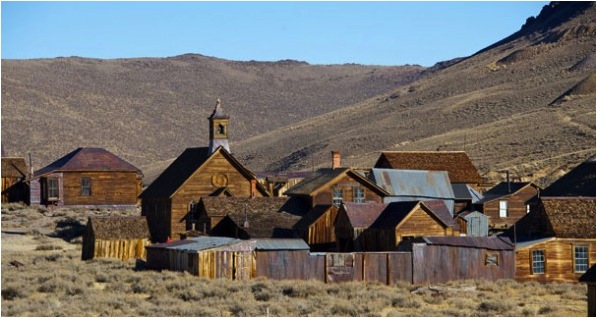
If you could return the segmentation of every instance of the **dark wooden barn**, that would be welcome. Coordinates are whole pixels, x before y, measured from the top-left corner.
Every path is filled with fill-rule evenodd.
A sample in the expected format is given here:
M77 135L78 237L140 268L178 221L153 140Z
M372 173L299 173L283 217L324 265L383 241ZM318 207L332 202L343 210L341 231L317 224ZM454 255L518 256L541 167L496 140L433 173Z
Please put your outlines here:
M317 205L312 209L295 224L294 228L299 236L304 239L311 248L312 251L336 251L336 244L335 228L334 224L338 213L338 208L330 204L326 205Z
M247 197L270 196L266 189L258 182L255 174L246 168L229 153L227 140L229 131L228 118L223 111L218 101L212 115L209 119L210 127L210 147L188 148L173 162L140 195L142 202L142 214L147 216L152 238L156 242L165 242L168 238L178 239L181 234L194 227L201 228L189 220L191 209L198 198L205 196L219 196L223 193L237 197Z
M24 158L14 157L1 157L1 177L2 181L1 188L1 202L5 203L22 202L28 204L29 202L29 186L25 181L29 173L29 170Z
M137 197L141 190L142 172L137 168L121 158L102 148L79 148L73 151L34 173L30 181L30 201L32 205L50 205L92 208L125 209L135 209L137 205Z
M95 258L118 258L124 261L131 259L138 259L145 258L145 246L149 245L151 241L147 223L145 217L135 216L127 216L123 217L115 216L108 216L104 217L89 217L87 224L86 231L83 237L82 256L83 261Z

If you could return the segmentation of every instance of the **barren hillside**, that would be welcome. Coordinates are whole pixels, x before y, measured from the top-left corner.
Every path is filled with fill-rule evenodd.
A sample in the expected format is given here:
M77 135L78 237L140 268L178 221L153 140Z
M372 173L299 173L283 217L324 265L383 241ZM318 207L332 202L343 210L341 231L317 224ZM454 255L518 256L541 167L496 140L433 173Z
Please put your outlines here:
M330 149L342 150L345 165L371 166L382 150L466 150L488 179L496 180L500 178L496 171L509 170L514 176L546 183L595 152L595 4L591 2L578 3L557 3L545 7L539 16L530 18L520 31L470 57L448 63L448 67L426 75L412 83L400 86L381 96L261 135L246 139L233 146L237 154L255 170L309 170L314 165L329 165Z
M157 161L178 156L186 147L207 145L207 118L213 109L216 98L221 97L224 108L234 120L231 138L233 142L349 105L377 95L415 78L425 68L418 66L403 66L393 67L353 65L315 65L289 60L274 62L236 62L193 54L167 58L148 58L105 60L74 57L32 60L2 60L2 146L8 156L23 156L32 153L34 167L38 169L77 147L88 146L104 147L141 168Z

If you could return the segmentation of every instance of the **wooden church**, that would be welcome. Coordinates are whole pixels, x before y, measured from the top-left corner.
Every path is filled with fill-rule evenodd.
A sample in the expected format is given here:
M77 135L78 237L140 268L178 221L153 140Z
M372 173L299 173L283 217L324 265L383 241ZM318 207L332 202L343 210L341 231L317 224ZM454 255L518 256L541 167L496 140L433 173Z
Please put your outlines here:
M193 205L200 197L209 196L216 196L222 193L237 197L257 197L270 196L266 189L258 182L255 174L243 166L230 152L228 140L229 134L229 117L225 113L218 98L213 112L209 118L209 147L188 148L169 166L163 171L161 175L142 192L140 196L142 203L142 215L146 216L153 242L164 242L169 239L178 239L182 233L195 228L193 213L194 209Z

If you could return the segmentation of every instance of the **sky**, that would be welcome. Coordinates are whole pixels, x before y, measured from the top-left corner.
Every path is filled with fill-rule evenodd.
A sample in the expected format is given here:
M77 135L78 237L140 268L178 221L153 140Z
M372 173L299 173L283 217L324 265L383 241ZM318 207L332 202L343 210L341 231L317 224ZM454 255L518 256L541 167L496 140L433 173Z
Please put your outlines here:
M75 56L106 59L146 57L165 57L194 53L238 61L272 61L290 59L316 64L336 64L353 63L373 65L395 65L416 64L429 67L437 62L470 55L519 30L529 16L537 16L546 2L526 2L514 1L492 2L417 2L217 2L1 2L1 59L25 59Z

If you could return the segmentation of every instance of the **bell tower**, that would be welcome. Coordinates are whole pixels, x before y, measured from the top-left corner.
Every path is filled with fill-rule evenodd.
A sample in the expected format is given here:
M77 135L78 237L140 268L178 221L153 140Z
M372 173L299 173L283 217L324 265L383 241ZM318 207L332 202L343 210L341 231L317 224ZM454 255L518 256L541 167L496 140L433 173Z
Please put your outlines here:
M228 135L229 117L224 112L220 104L220 100L219 97L216 101L215 109L209 118L209 154L213 153L220 145L229 152L230 152L228 140L229 134Z

